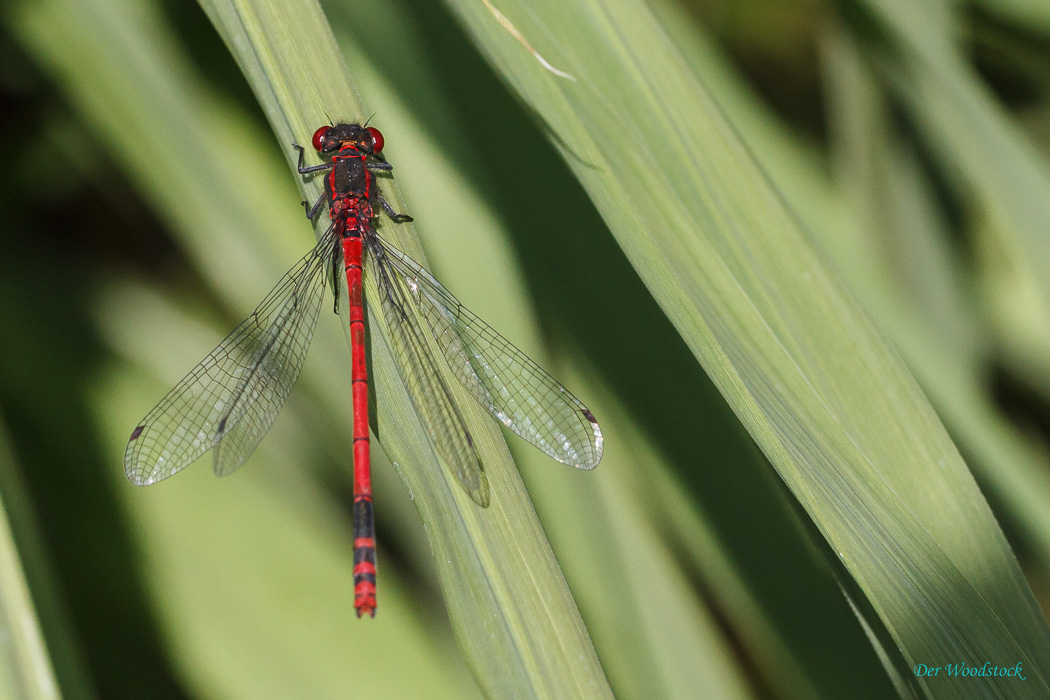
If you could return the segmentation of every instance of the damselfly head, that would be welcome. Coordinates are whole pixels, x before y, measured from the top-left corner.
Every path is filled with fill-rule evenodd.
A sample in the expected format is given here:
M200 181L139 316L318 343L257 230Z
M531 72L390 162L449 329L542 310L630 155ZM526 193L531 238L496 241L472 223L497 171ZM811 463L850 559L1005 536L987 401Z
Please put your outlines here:
M312 143L315 149L322 153L332 153L345 147L349 147L366 154L379 154L382 150L385 142L381 133L377 128L345 123L332 126L325 125L319 128L315 132L312 139Z

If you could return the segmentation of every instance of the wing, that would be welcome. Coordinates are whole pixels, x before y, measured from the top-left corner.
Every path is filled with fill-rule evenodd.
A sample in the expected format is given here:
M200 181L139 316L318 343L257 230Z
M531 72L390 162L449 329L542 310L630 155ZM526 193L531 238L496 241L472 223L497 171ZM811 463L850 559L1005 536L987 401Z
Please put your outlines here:
M598 465L603 451L603 438L599 425L591 412L570 392L534 362L466 308L424 268L390 244L376 236L379 243L394 269L401 275L412 292L448 364L457 378L489 413L515 433L558 461L582 469L592 469Z
M371 298L381 300L383 312L397 366L430 439L438 453L471 498L482 508L489 505L489 486L469 432L444 379L436 367L428 345L409 318L408 299L400 277L395 272L377 236L373 234L364 237L368 248L367 264L371 280L379 287Z
M277 417L301 369L314 331L335 236L330 230L312 251L302 258L281 280L255 310L196 367L165 396L132 432L124 457L126 476L136 485L149 485L173 475L217 445L215 472L221 476L231 473L248 458Z

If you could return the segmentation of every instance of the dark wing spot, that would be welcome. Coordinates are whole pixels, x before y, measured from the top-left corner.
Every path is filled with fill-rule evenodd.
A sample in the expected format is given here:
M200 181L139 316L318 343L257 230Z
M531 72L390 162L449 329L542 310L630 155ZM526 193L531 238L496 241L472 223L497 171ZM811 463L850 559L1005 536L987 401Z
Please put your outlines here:
M473 440L471 435L468 430L465 433L465 437L469 446L472 447L474 446Z
M597 424L597 421L593 415L588 409L585 408L581 411L587 420L594 424Z
M218 433L222 433L225 431L225 427L227 420L226 416L220 420L220 422L218 426Z
M141 424L140 426L136 427L131 435L130 440L135 440L141 435L144 430L146 426Z

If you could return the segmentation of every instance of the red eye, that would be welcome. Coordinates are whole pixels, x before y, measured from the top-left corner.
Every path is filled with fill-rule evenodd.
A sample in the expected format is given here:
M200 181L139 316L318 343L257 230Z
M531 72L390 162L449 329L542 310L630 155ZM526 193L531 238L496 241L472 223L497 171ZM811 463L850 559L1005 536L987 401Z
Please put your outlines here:
M379 154L382 150L385 143L384 138L380 131L373 127L367 127L367 130L373 138L373 152Z
M325 137L330 128L329 126L322 126L315 131L312 138L312 144L316 151L322 151Z

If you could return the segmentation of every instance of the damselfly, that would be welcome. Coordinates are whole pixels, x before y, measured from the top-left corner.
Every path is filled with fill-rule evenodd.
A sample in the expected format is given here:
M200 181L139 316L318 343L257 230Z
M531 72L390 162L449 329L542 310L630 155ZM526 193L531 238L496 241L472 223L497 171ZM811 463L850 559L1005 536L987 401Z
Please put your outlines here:
M363 279L366 274L375 284L389 338L401 377L438 455L477 505L486 507L490 490L469 430L437 364L442 362L475 399L509 429L561 463L592 470L601 460L604 439L594 416L573 394L466 308L425 269L376 233L375 214L377 204L394 223L412 219L395 211L379 191L376 174L393 170L382 154L384 140L377 128L352 123L319 127L311 143L329 162L304 167L304 149L299 146L299 174L324 173L324 193L313 206L303 203L311 220L327 202L331 224L315 247L289 271L250 316L159 402L133 431L125 453L125 473L134 484L148 485L169 477L215 447L214 473L224 477L242 465L270 429L302 368L328 282L338 299L340 263L347 281L351 343L354 456L354 574L356 613L375 615L376 568L371 479ZM434 359L430 342L439 349L440 360Z

